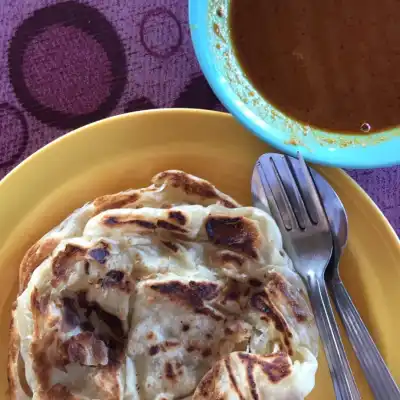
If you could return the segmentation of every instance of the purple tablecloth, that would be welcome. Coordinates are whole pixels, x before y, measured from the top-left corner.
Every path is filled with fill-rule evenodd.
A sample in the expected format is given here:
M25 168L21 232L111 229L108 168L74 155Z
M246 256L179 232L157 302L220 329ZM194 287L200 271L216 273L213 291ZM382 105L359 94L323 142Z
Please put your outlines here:
M200 71L191 43L187 15L187 0L95 0L79 1L33 0L26 1L1 0L0 8L0 179L26 157L50 141L77 127L105 117L130 111L162 107L188 107L214 109L221 109L221 105L213 94ZM350 175L369 193L400 234L400 166L386 169L350 171Z

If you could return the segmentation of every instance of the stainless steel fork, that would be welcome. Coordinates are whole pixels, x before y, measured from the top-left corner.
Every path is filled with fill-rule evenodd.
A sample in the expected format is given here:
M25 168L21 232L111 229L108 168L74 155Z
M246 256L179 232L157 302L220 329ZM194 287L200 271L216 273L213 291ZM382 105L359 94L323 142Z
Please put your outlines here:
M285 248L292 260L297 271L305 282L321 339L326 355L337 399L346 400L361 399L343 346L326 287L324 277L325 270L332 254L333 244L329 224L323 208L316 188L307 166L299 154L299 161L291 157L269 153L260 157L253 172L252 187L253 200L256 207L268 209L276 221L282 233Z

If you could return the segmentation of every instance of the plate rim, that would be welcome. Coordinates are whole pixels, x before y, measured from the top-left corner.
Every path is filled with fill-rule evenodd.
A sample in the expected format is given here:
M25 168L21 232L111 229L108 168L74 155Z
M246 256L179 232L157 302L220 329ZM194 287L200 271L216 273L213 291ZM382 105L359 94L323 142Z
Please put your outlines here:
M100 124L111 123L115 120L138 118L145 115L162 114L176 115L185 114L200 114L210 117L225 118L228 120L236 119L231 114L219 111L191 108L165 108L163 109L156 109L137 111L111 116L91 123L70 131L48 143L44 146L37 150L22 161L0 180L0 196L3 187L12 183L13 179L25 169L30 167L33 162L44 153L50 151L60 145L69 140L73 140L75 136L78 136L89 127L95 127ZM400 241L393 227L381 210L360 185L344 171L340 168L310 163L312 167L316 169L324 175L324 170L333 170L337 174L357 192L361 195L362 199L372 207L381 226L393 246L398 245ZM253 134L246 127L242 125L243 129L247 130L249 134ZM281 150L272 148L277 151L282 152Z

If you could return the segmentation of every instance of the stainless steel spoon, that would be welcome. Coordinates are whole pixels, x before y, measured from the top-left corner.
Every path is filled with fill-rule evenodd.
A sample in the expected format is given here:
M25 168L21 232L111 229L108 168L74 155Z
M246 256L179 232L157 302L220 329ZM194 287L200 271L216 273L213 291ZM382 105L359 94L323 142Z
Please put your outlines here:
M352 301L340 277L339 270L339 261L347 242L347 216L344 207L336 193L329 184L315 171L311 170L313 178L317 186L323 202L331 227L334 245L332 256L326 272L326 280L337 310L342 321L354 350L363 370L375 399L380 400L395 400L400 399L400 390L393 378L367 329Z

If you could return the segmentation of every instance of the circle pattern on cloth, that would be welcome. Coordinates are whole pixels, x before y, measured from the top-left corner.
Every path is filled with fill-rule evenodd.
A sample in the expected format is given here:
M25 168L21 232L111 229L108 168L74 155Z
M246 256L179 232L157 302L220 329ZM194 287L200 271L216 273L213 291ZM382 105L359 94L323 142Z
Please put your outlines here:
M28 128L26 120L22 112L15 107L7 103L0 103L0 167L7 167L11 166L18 161L18 160L23 154L27 146L28 140L29 139Z
M152 56L165 59L175 54L182 44L182 30L180 22L172 11L164 7L157 7L144 15L140 25L140 39L141 43L148 53Z
M108 20L96 8L74 1L66 1L36 11L20 25L11 41L8 54L10 77L16 96L26 110L41 121L49 125L64 129L74 128L105 117L116 107L125 87L127 76L126 58L123 46L117 33Z

